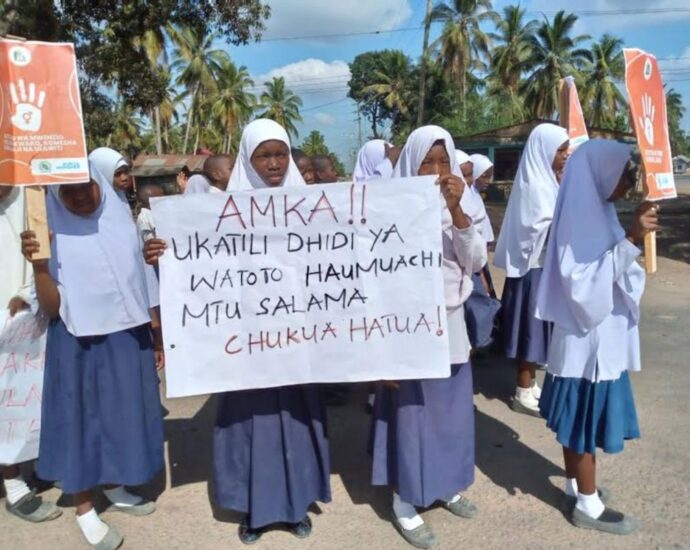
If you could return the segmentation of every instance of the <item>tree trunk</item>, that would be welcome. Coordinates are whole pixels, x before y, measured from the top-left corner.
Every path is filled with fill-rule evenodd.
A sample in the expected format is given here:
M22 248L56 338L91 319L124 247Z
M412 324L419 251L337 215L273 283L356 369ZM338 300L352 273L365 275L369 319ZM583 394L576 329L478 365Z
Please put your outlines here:
M155 128L156 149L157 155L163 155L163 150L161 134L160 112L159 107L155 107L153 111L153 120Z
M199 147L200 135L201 131L201 127L199 124L197 127L197 131L196 135L194 148L191 154L195 154Z
M379 138L378 134L377 125L377 114L378 108L376 105L374 109L372 112L372 125L373 139L377 139Z
M194 113L194 107L199 89L200 84L197 84L193 93L191 103L187 113L187 121L184 141L182 154L187 154L187 148L191 126L192 121Z
M431 18L432 4L431 0L427 0L426 13L424 27L424 34L422 55L420 72L419 95L417 126L422 126L424 119L424 109L425 99L426 83L427 55Z

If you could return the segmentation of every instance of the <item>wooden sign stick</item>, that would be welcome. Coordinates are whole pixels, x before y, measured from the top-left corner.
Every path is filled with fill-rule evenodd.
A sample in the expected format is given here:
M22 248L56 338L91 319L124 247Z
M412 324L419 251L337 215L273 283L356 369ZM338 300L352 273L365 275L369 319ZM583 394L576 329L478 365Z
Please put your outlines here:
M28 229L33 230L40 245L40 251L33 255L31 259L45 260L51 257L49 230L47 220L45 194L43 188L39 186L27 186L25 189L25 198Z
M647 274L654 274L657 270L657 255L656 236L656 232L650 232L645 235L644 244L645 268Z
M645 270L647 274L654 274L657 270L657 259L656 232L650 232L645 235L644 244L644 248ZM642 170L643 191L646 198L649 194L649 190L647 184L647 176L646 171Z

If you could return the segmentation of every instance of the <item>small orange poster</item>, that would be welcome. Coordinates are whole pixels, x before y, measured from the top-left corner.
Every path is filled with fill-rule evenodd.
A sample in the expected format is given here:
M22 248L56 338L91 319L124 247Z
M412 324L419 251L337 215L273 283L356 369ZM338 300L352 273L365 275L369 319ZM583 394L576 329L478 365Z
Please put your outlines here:
M68 43L52 43L1 39L0 44L0 130L2 134L2 154L0 158L0 185L36 185L78 183L88 181L89 175L74 47Z
M589 139L585 121L581 105L574 80L573 76L569 76L559 81L560 109L559 107L561 125L565 127L568 131L570 142L570 150L573 151L580 145Z
M625 78L631 113L643 164L646 180L647 200L656 200L677 197L673 173L672 161L669 137L665 95L662 79L655 56L638 49L624 49L624 54L626 67Z

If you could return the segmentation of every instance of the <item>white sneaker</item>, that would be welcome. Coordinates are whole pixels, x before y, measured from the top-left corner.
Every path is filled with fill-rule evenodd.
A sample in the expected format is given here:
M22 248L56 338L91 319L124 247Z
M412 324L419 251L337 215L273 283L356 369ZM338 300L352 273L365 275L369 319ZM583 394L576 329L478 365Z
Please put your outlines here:
M534 396L532 392L532 388L522 388L518 387L510 407L516 412L536 417L541 417L539 410L539 401Z
M541 396L542 390L535 379L531 387L531 392L535 399L539 400Z

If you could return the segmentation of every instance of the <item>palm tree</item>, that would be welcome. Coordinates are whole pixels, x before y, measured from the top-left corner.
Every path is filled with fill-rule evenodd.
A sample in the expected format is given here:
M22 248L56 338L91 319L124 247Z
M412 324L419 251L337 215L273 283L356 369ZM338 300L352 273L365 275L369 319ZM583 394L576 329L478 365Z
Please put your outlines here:
M490 38L480 27L482 23L489 22L498 23L498 15L492 8L491 0L453 0L449 6L445 1L439 1L431 11L431 21L444 22L444 27L440 38L433 44L433 48L439 48L439 54L445 74L457 85L460 97L464 100L468 89L467 82L469 73L474 70L483 70L486 66L485 60L489 60Z
M673 155L685 153L690 141L681 127L681 122L686 112L682 95L670 87L666 92L666 112L667 116L670 142Z
M533 72L521 87L527 107L536 118L552 118L558 107L558 80L569 75L577 77L580 71L591 58L589 50L577 47L583 42L590 39L589 35L570 36L578 17L573 14L567 14L562 10L555 15L552 23L546 17L535 35L530 36L531 55L526 65Z
M400 121L400 116L408 113L413 97L410 60L403 52L395 51L392 56L385 70L376 70L373 75L376 83L363 88L363 93L370 93L392 111L392 125L394 132Z
M217 87L215 75L220 71L222 63L229 60L229 56L225 51L213 48L213 43L217 34L200 34L190 28L181 28L178 33L178 46L174 52L175 60L172 64L172 69L180 72L175 83L185 87L190 98L190 104L187 110L187 119L183 149L183 154L186 154L189 140L189 135L194 117L199 111L200 95L203 89L215 91Z
M530 38L536 31L538 24L536 20L525 21L526 10L517 6L506 6L503 11L503 18L496 25L497 32L488 34L492 41L498 43L492 50L489 94L508 107L516 117L521 118L524 114L523 101L519 94L519 88L531 54L531 47Z
M301 146L302 151L308 156L329 154L328 148L325 142L325 138L322 133L317 130L313 130L304 140Z
M126 152L132 158L134 158L136 151L141 145L141 138L143 123L132 107L122 100L117 103L113 116L113 129L107 141L107 145Z
M264 83L266 90L260 95L260 105L263 110L258 116L260 118L268 118L277 122L284 127L287 132L296 138L299 134L294 123L302 121L302 117L299 110L302 105L302 101L300 97L295 94L285 86L285 79L282 77L274 77L272 81Z
M592 44L592 61L585 71L586 76L583 89L583 108L588 117L588 122L591 126L600 127L610 127L615 124L618 111L627 103L617 84L624 79L625 65L622 50L623 43L621 39L605 33L597 43Z
M228 60L222 63L217 75L219 92L215 95L211 110L212 114L217 117L224 131L222 149L223 153L229 153L231 149L233 132L239 131L240 127L248 121L256 103L255 96L245 90L254 85L245 66L237 68L232 61Z

